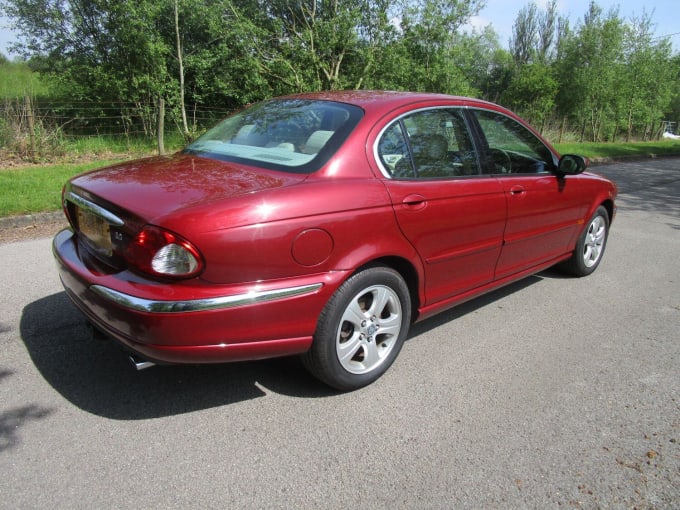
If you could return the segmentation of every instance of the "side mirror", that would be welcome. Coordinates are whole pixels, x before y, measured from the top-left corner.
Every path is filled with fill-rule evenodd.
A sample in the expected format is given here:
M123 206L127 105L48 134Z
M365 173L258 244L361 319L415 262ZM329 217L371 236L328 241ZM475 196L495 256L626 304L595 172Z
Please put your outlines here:
M565 154L560 159L558 166L558 173L562 175L576 175L585 171L588 165L588 161L582 156L571 154Z

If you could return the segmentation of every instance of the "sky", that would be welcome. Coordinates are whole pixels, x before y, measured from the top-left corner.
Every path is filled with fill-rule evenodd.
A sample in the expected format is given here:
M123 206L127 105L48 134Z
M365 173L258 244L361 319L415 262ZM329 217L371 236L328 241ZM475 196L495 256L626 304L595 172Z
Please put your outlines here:
M680 0L653 0L644 2L640 0L596 0L595 3L600 6L605 14L612 8L618 8L619 14L623 19L638 18L644 13L649 14L655 27L655 33L657 37L669 36L675 50L680 52ZM491 24L498 35L500 43L506 48L512 33L512 27L518 14L521 9L532 2L529 0L487 0L485 8L471 20L471 25L481 28ZM568 17L572 27L582 20L592 0L557 0L557 8L559 15ZM536 5L543 10L548 2L544 0L535 0Z
M669 36L675 51L680 51L680 0L651 0L644 2L637 0L596 0L596 4L602 8L605 14L612 8L618 8L620 16L627 20L634 16L640 18L644 11L651 16L655 29L655 36ZM519 11L531 2L527 0L487 0L485 8L471 20L471 25L480 29L491 24L499 37L499 41L504 47L508 47L508 42L512 34L512 27ZM557 6L559 15L568 17L572 27L582 20L589 7L591 0L557 0ZM536 5L543 10L548 2L544 0L535 0Z
M643 3L638 0L596 0L597 4L606 12L613 7L619 7L619 13L625 20L633 16L639 17L645 12L651 15L653 21L656 26L656 36L669 36L676 52L680 51L680 0L651 0ZM498 35L502 45L507 47L512 33L512 27L520 9L529 4L531 0L487 0L485 8L476 16L472 19L470 24L475 27L482 28L491 24ZM560 14L568 16L573 26L582 19L588 8L591 0L558 0L558 10ZM8 45L15 41L17 37L8 27L10 21L0 16L0 53L11 58L8 49ZM536 4L543 10L546 0L536 0Z

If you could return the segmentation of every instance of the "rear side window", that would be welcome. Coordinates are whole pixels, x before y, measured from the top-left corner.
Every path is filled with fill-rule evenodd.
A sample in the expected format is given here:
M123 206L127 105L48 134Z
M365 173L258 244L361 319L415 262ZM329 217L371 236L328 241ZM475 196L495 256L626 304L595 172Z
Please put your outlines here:
M439 179L475 175L479 175L479 167L476 153L462 112L458 109L446 108L435 108L415 112L399 118L384 130L377 144L376 153L385 174L395 179Z

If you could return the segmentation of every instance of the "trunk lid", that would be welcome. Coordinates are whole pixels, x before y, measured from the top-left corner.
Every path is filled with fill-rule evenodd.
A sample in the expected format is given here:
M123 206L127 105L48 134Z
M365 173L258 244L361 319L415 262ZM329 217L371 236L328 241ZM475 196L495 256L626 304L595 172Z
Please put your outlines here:
M296 174L286 174L180 153L166 157L157 157L124 163L86 173L71 180L72 189L77 193L82 190L96 201L103 201L102 206L113 205L115 209L122 210L148 222L194 205L207 203L245 194L292 185L302 181L307 176Z

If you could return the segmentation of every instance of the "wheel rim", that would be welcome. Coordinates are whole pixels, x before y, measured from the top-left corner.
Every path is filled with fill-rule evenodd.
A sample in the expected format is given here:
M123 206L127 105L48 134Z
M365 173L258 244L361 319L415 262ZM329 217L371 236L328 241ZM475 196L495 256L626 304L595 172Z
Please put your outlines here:
M604 218L601 216L597 216L590 224L586 233L583 256L585 266L589 268L594 266L600 258L603 251L606 238L606 224Z
M343 368L352 374L364 374L372 371L384 363L396 344L402 327L402 309L399 297L391 288L379 285L367 288L355 295L349 303L342 316L336 335L336 350L339 361Z

